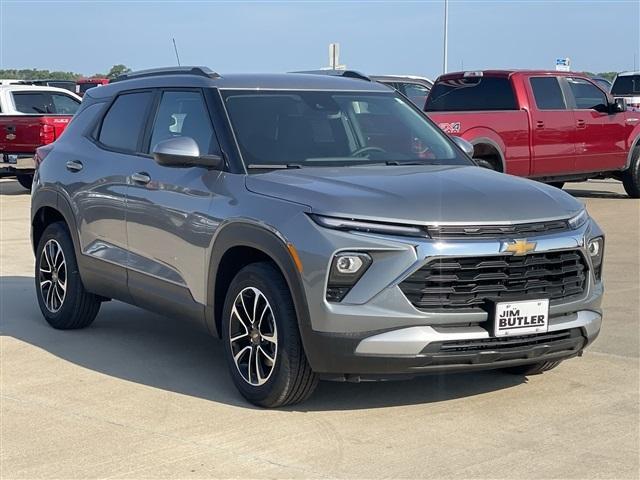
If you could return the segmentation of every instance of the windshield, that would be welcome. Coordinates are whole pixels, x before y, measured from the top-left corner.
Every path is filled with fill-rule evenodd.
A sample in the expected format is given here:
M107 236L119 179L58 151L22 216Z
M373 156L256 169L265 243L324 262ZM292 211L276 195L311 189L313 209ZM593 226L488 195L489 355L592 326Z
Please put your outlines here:
M612 95L640 95L640 75L629 75L627 76L618 76L615 81L611 89Z
M335 91L223 91L223 98L244 160L247 168L283 168L290 167L383 164L395 165L404 164L473 164L470 160L456 149L441 131L405 101L393 93L343 92Z

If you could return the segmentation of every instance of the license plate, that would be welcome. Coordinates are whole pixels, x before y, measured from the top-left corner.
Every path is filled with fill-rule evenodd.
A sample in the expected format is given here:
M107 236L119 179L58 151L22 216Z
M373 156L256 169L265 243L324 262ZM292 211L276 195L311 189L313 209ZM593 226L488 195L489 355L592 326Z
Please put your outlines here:
M548 299L533 300L495 303L494 336L498 337L524 335L547 332L548 328L549 302Z

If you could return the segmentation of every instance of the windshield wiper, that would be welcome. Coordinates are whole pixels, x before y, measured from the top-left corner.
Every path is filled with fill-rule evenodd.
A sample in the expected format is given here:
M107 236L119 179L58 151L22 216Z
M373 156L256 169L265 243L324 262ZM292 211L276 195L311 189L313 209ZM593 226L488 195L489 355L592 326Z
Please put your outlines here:
M293 163L287 164L251 164L247 165L247 169L298 169L302 168L302 165Z

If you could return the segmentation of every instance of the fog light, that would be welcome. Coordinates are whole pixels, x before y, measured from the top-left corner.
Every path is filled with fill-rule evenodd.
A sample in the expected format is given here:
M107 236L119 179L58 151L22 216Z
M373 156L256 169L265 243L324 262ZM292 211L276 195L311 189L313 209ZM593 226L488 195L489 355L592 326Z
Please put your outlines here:
M371 258L367 253L353 252L344 252L336 254L332 262L330 269L326 295L326 299L331 302L340 302L368 269L372 262Z
M357 272L364 264L360 257L353 255L345 255L337 257L336 264L336 268L339 273L344 274L353 274Z
M594 275L598 280L601 279L602 274L602 270L604 247L604 237L597 237L587 242L587 250L591 259L592 264L594 269Z

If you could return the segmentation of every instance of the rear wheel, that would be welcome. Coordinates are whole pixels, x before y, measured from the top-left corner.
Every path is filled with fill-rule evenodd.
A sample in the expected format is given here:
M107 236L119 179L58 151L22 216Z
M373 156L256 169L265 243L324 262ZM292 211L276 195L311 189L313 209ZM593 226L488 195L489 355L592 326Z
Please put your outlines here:
M277 407L304 401L313 391L317 384L317 377L308 364L299 333L297 318L290 292L284 279L275 266L267 262L260 262L246 266L236 275L228 290L223 311L222 330L226 361L235 386L248 401L262 407Z
M558 360L559 361L548 361L531 364L505 368L504 371L512 374L519 375L534 375L541 374L554 368L558 366L562 361Z
M474 158L474 160L480 167L485 168L492 170L497 170L496 166L490 161L482 158Z
M632 198L640 198L640 146L636 146L632 158L629 168L622 173L622 180L625 191Z
M56 329L76 329L83 328L91 324L95 318L100 307L100 299L84 289L79 273L72 240L65 224L60 221L47 226L39 242L36 252L36 262L35 279L38 302L43 315L48 323Z
M17 177L17 181L18 181L20 185L29 190L31 190L31 188L33 181L33 174L18 174Z

